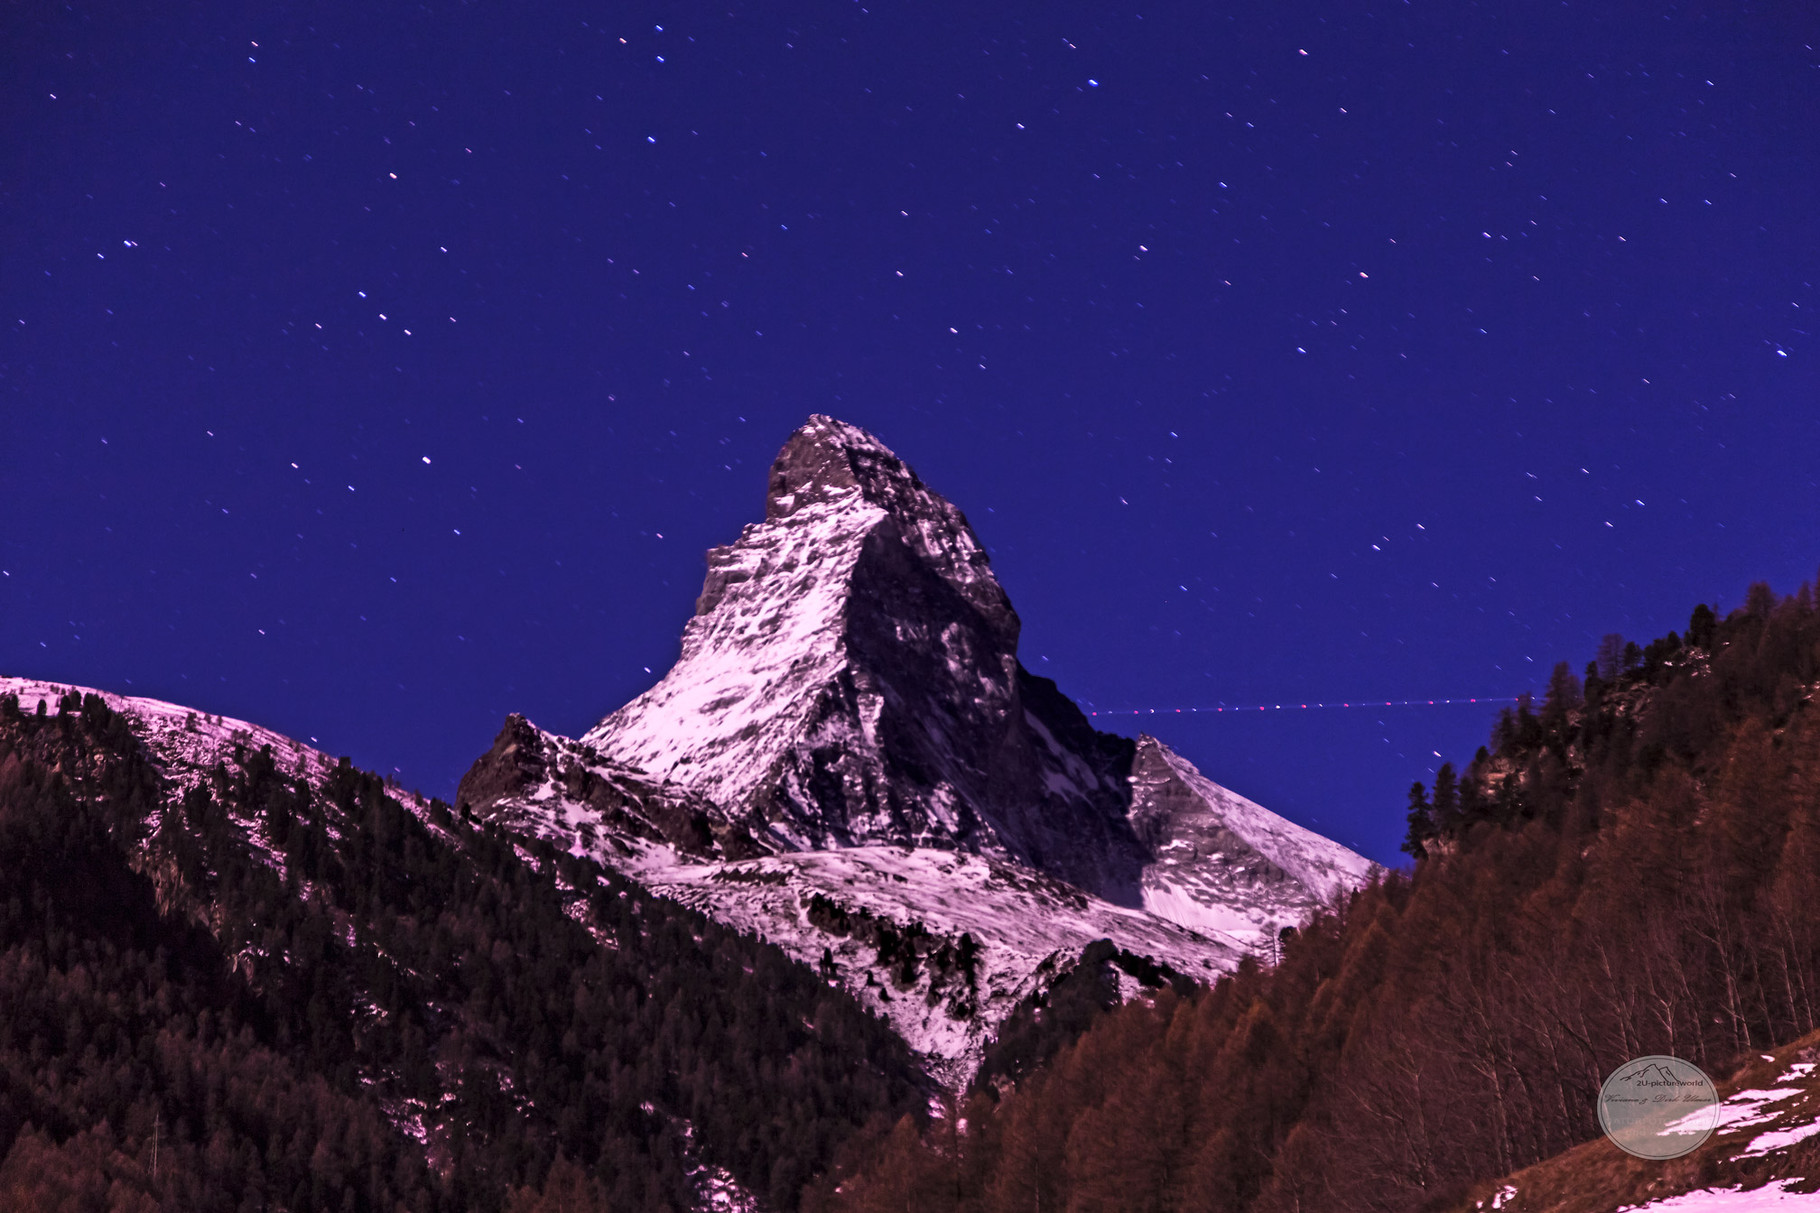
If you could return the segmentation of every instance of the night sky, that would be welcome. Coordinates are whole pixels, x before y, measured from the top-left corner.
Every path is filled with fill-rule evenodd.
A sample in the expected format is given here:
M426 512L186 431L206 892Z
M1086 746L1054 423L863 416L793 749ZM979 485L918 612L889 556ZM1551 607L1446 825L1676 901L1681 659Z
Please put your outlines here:
M0 671L154 696L261 722L444 797L511 710L573 735L653 682L673 658L712 546L761 516L767 464L808 413L827 412L871 429L967 512L1024 622L1023 660L1090 709L1165 709L1142 722L1227 786L1392 863L1409 783L1483 743L1494 711L1481 705L1175 715L1173 708L1519 694L1614 631L1642 641L1682 626L1696 601L1735 606L1753 579L1790 592L1819 566L1820 22L1806 4L1081 3L327 3L7 5L0 30Z

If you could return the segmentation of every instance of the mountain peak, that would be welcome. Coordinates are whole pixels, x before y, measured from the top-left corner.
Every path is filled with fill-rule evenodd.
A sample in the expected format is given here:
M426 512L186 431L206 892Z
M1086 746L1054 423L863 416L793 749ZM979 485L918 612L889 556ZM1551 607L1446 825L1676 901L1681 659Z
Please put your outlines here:
M956 1082L965 1081L992 1031L1027 998L1044 998L1070 958L1097 939L1198 976L1224 971L1366 875L1369 862L1214 784L1160 742L1102 733L1052 681L1029 673L1017 659L1018 621L965 517L870 432L830 417L813 416L785 442L770 475L765 516L707 555L706 579L675 663L656 684L575 740L544 734L515 717L461 783L461 806L512 829L595 855L655 890L771 940L865 999Z
M856 426L815 415L786 441L771 472L765 521L745 527L736 543L709 550L707 576L677 662L657 685L601 722L582 739L610 761L641 769L706 797L769 844L786 850L883 842L944 845L1016 859L1093 888L1119 887L1135 900L1135 844L1122 817L1129 743L1095 735L1070 704L1029 676L1016 661L1019 621L965 517L877 438Z
M884 508L913 491L927 491L909 467L873 435L857 426L817 413L790 435L772 465L767 489L766 522L778 522L810 504L853 496Z
M971 852L1037 869L1127 908L1155 901L1191 929L1262 931L1264 921L1297 917L1366 862L1332 843L1332 856L1309 841L1319 838L1218 787L1151 741L1134 773L1135 743L1097 730L1052 682L1029 674L1017 660L1019 622L966 518L878 439L857 426L817 414L788 438L771 471L765 519L707 554L707 576L675 664L655 686L602 720L581 741L602 762L697 797L758 850L794 852L886 844ZM1257 902L1255 914L1235 916L1224 908L1234 899Z
M899 538L988 621L1008 645L1015 648L1020 622L990 568L989 559L962 512L921 480L910 466L867 430L819 413L796 430L784 444L770 471L766 504L766 525L786 523L817 504L881 510Z

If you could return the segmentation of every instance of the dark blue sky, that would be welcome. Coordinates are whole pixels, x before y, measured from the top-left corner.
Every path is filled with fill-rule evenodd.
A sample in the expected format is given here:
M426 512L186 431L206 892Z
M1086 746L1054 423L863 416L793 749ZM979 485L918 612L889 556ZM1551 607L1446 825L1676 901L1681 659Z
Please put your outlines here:
M158 696L260 721L445 796L511 709L572 734L639 691L672 660L711 546L760 515L767 462L807 413L829 412L872 429L969 514L1025 622L1024 661L1088 706L1119 708L1518 693L1613 630L1645 641L1761 578L1790 591L1820 564L1820 418L1813 333L1820 308L1820 23L1800 4L1175 3L381 4L10 5L0 47L0 670ZM1484 740L1488 709L1429 707L1160 719L1154 728L1218 780L1376 856L1394 861L1407 783Z

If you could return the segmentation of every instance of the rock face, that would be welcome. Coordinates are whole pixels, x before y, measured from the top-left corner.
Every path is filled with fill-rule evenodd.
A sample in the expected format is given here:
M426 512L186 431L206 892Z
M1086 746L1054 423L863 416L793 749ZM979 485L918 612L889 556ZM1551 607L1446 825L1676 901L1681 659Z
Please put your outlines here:
M634 842L660 844L693 861L749 859L770 852L710 802L686 789L651 779L638 772L603 764L578 742L542 731L519 714L511 714L488 752L475 761L458 786L457 805L464 812L477 812L521 832L543 835L586 854L604 850L621 858L631 855Z
M668 780L708 799L757 838L791 851L888 842L957 849L1024 863L1121 904L1137 905L1144 851L1125 817L1131 742L1095 732L1074 705L1017 661L1019 621L964 516L868 432L819 415L790 437L771 472L764 522L746 527L736 543L709 552L707 577L677 662L657 685L605 719L581 739L608 761Z
M1142 903L1151 913L1195 930L1262 942L1282 927L1303 921L1320 905L1367 880L1375 866L1369 860L1206 779L1193 765L1156 739L1143 734L1138 740L1130 781L1130 823L1149 856L1141 877Z

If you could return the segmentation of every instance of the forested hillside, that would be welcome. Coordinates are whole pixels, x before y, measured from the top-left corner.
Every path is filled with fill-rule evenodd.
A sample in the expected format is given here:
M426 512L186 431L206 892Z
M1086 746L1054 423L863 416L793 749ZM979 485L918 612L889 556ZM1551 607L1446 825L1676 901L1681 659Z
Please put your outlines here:
M1820 619L1810 587L1783 599L1758 584L1726 619L1701 606L1687 629L1642 648L1609 637L1583 679L1558 666L1544 701L1507 711L1474 759L1411 791L1409 849L1416 865L1370 886L1290 940L1276 968L1249 964L1208 991L1117 1010L1002 1097L982 1089L928 1125L903 1119L892 1134L855 1148L809 1203L836 1211L1173 1211L1412 1210L1448 1208L1473 1181L1505 1174L1596 1135L1594 1093L1612 1067L1644 1053L1675 1053L1722 1075L1748 1053L1815 1030L1820 1000L1820 725L1811 700L1820 668Z
M592 863L504 835L408 797L352 766L285 772L266 751L237 750L181 795L143 755L129 721L96 696L68 696L53 710L0 697L0 1209L132 1212L282 1211L681 1210L696 1206L705 1181L726 1172L777 1209L795 1209L800 1189L862 1123L920 1106L924 1082L901 1042L851 1000L773 948L643 892Z

